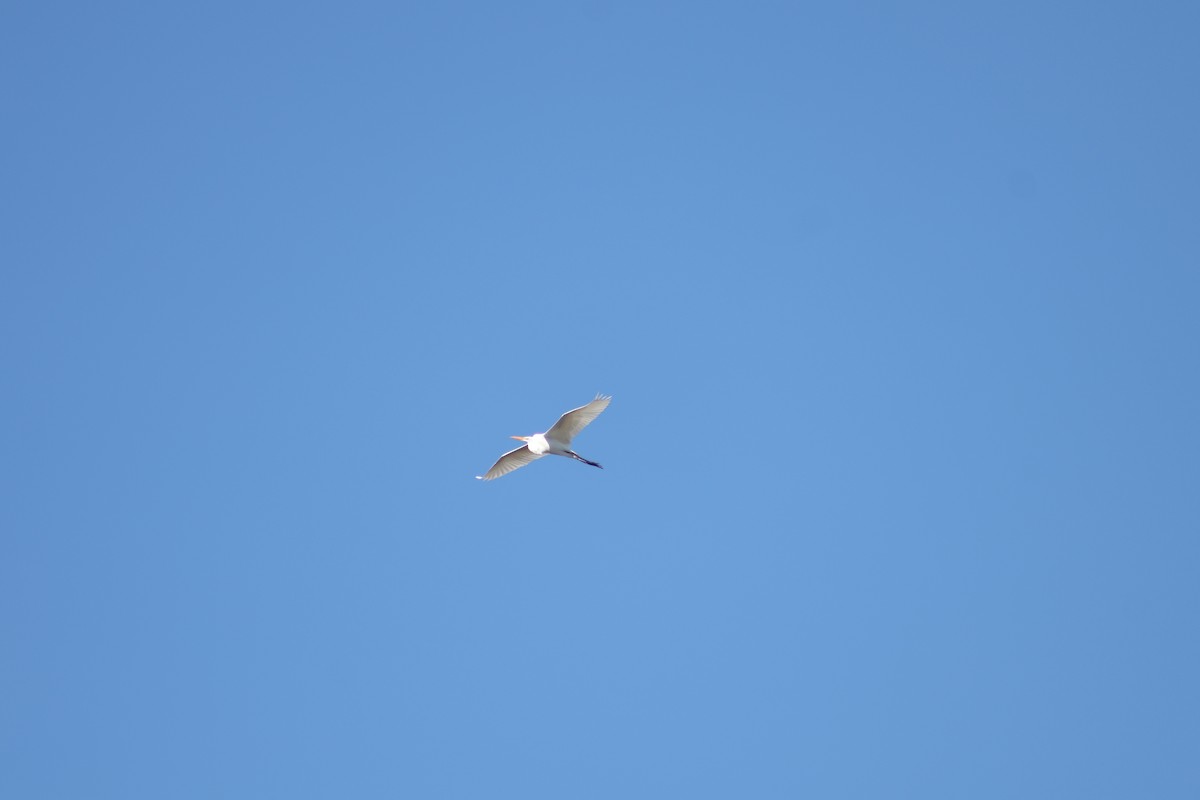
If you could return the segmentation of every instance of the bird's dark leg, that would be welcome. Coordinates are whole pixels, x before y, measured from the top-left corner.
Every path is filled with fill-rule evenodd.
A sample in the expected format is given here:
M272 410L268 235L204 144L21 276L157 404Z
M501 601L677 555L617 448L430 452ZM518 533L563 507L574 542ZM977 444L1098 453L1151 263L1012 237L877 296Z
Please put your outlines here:
M573 458L591 466L599 468L603 468L600 464L589 460L580 456L576 453L568 450L567 453Z

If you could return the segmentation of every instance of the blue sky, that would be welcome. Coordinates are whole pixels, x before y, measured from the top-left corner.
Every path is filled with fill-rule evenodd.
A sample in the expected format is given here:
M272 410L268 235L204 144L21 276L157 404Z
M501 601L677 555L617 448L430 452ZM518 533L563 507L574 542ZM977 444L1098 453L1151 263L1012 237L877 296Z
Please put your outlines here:
M1200 494L1197 352L1200 299L1199 12L1186 3L622 4L91 4L11 3L0 14L1 173L0 420L0 796L21 798L640 797L1195 798L1200 791ZM614 403L575 443L605 471L550 458L490 484L474 480L518 435L540 431L599 391Z

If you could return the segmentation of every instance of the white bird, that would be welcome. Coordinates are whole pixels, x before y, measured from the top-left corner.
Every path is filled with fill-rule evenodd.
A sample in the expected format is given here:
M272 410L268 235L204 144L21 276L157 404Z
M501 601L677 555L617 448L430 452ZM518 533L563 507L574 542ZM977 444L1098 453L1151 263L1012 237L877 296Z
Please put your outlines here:
M536 433L530 436L513 436L509 438L525 441L524 445L501 456L485 475L475 477L481 480L491 480L507 474L548 454L566 456L598 468L602 468L600 464L582 457L570 449L572 439L608 407L612 397L597 395L595 399L583 406L564 413L546 433Z

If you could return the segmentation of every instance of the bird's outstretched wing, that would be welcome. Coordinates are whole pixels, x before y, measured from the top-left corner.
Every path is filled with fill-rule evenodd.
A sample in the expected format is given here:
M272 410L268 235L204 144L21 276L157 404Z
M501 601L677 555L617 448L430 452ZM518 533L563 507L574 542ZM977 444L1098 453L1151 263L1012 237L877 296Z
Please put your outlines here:
M492 480L507 474L542 457L541 455L531 452L525 444L502 455L486 474L475 478L482 480Z
M608 396L597 395L595 399L584 406L564 413L545 435L548 439L552 439L567 444L585 427L607 408L612 398Z

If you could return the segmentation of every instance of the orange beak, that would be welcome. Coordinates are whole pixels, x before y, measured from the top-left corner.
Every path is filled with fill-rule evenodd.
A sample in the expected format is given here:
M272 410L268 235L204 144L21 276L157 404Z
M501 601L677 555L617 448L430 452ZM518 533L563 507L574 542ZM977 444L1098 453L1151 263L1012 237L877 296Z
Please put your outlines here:
M515 435L510 437L510 438L523 441L525 441L530 437L521 436L517 436Z

